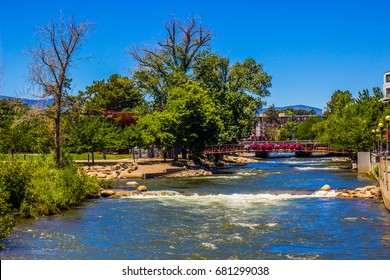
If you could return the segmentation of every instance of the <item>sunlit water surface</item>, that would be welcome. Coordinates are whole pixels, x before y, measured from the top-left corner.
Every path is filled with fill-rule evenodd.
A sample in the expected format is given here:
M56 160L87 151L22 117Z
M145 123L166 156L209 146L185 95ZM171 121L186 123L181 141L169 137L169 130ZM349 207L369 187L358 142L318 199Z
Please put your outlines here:
M209 177L181 179L157 179L142 181L156 196L113 199L98 199L87 202L77 208L59 215L32 220L23 220L18 223L14 233L5 240L6 249L0 251L0 259L390 259L390 214L377 200L363 199L347 199L335 197L338 188L355 188L376 183L351 171L346 164L335 162L328 158L297 159L293 158L275 158L244 166L228 168L225 173ZM317 191L325 184L329 184L333 190L329 192ZM126 187L126 181L118 181L116 187Z

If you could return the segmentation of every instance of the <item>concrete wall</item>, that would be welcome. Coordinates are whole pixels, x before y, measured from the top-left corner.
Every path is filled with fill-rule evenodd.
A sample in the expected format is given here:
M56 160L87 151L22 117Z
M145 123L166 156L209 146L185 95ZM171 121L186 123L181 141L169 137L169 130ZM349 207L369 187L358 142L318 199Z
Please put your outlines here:
M371 163L370 152L358 152L358 173L370 173L371 171Z
M382 195L385 206L389 211L390 209L390 156L378 156L375 154L371 154L371 160L370 167L371 165L371 170L376 176L375 168L378 167L378 171L377 178L380 188L381 186Z

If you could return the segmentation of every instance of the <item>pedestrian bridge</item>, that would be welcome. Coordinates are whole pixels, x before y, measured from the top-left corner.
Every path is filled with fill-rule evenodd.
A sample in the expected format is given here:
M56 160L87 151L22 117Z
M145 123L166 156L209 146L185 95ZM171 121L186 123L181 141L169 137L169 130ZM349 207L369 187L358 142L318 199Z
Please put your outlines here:
M298 141L300 142L292 141L244 141L238 144L231 144L211 145L207 146L203 153L204 155L219 154L246 153L255 153L255 156L264 158L268 158L270 153L295 153L295 157L309 157L314 154L327 155L350 155L350 152L344 151L335 151L329 148L329 146L323 143L319 143L312 141Z

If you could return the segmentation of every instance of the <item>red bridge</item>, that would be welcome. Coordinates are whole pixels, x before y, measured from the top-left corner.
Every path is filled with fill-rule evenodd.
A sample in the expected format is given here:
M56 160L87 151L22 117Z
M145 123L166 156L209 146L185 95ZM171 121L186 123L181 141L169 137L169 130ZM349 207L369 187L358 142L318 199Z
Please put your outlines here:
M319 154L329 154L346 155L350 155L350 152L344 151L335 151L330 149L326 144L322 143L318 143L311 141L302 141L298 142L286 141L282 142L268 141L244 141L239 144L233 144L211 145L207 146L203 153L204 155L213 154L222 154L239 153L252 152L256 153L256 156L263 157L269 157L269 152L284 153L294 153L298 156L310 156L314 153Z

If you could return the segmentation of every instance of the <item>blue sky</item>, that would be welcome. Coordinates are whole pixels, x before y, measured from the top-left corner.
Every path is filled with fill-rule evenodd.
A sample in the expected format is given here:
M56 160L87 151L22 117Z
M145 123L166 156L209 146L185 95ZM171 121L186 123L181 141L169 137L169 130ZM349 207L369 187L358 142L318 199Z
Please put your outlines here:
M57 18L61 9L66 15L75 15L78 21L88 20L94 24L94 32L89 38L79 56L91 56L90 60L79 62L71 71L74 91L83 90L95 80L105 79L114 73L128 76L135 64L131 57L126 54L126 48L155 42L164 36L164 24L173 17L184 19L188 16L200 16L203 24L212 30L214 34L212 45L214 51L229 58L233 62L252 57L264 66L265 71L273 77L270 97L266 98L267 103L279 106L302 104L323 108L331 95L336 89L349 90L356 96L360 90L377 86L382 87L384 71L390 70L390 1L386 0L353 1L331 0L307 1L260 0L256 1L167 0L163 1L151 0L145 1L73 1L45 1L41 0L29 1L12 1L0 0L0 58L4 76L0 86L0 94L19 97L31 97L30 85L27 79L29 57L23 53L28 47L36 44L36 26L47 24L51 18Z

